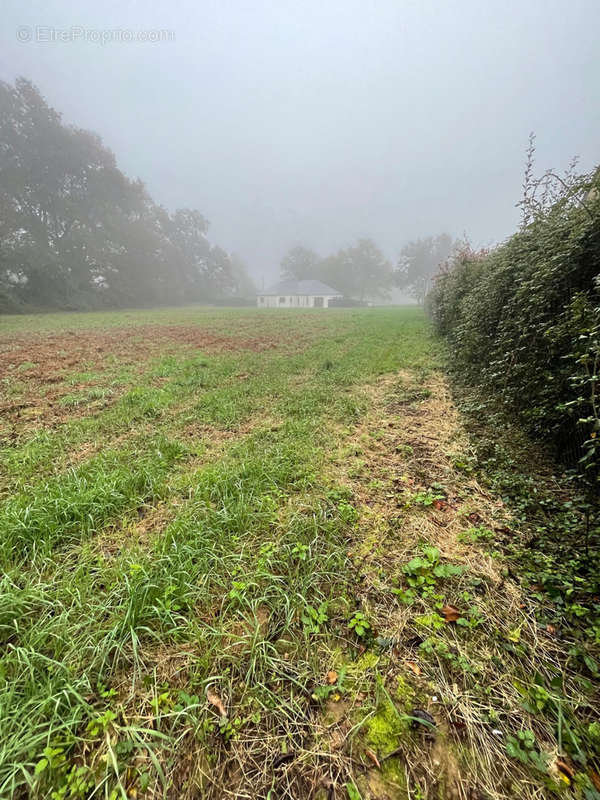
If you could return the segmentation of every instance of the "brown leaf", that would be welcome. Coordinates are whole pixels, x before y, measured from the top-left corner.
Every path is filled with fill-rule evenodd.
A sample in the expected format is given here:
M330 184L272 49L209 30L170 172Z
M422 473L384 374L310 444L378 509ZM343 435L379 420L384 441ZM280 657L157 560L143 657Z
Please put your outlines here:
M331 670L327 672L326 676L326 680L327 684L332 685L333 685L337 682L338 678L338 674L335 670Z
M209 703L214 706L222 717L227 717L227 712L223 703L219 695L214 692L208 687L206 691L206 696Z
M375 754L373 750L372 750L368 748L364 751L366 755L376 768L380 770L381 766L376 754Z
M594 770L593 769L589 771L589 776L595 788L600 792L600 774Z
M549 623L546 627L547 632L552 635L556 634L556 628L554 625L550 624Z
M437 499L433 501L433 505L436 510L445 510L449 507L447 502L441 499Z
M481 522L482 518L479 513L475 512L473 512L468 515L468 520L473 524L477 524Z
M461 617L461 613L459 609L452 605L445 605L441 610L442 615L446 623L452 623L457 621Z
M574 778L575 772L574 768L570 764L565 761L561 759L557 759L555 765L558 770L571 780Z
M416 662L410 661L406 661L406 665L414 674L418 676L421 675L421 670L419 666Z

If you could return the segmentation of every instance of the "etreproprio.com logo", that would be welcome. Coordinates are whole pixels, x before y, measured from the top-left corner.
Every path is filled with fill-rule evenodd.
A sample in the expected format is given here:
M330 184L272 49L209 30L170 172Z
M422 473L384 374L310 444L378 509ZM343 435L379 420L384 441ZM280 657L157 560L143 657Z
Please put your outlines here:
M16 38L19 43L74 43L79 42L105 45L112 43L152 43L171 42L175 40L175 31L168 29L150 29L138 30L119 28L108 28L104 29L88 28L81 26L72 26L65 28L61 28L45 25L28 26L24 25L16 28Z

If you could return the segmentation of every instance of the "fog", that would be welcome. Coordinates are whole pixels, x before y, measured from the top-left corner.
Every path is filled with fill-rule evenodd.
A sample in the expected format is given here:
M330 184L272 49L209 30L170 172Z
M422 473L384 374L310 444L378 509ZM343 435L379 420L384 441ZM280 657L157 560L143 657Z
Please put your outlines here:
M597 162L600 134L600 70L597 46L600 6L596 0L519 0L424 0L347 0L167 2L163 0L88 2L3 0L0 57L0 77L9 81L19 74L31 79L66 120L99 133L128 175L142 177L156 201L169 208L196 207L211 221L210 237L243 258L256 280L275 278L286 249L301 242L324 255L361 237L372 237L392 260L409 239L445 231L456 237L466 232L475 244L491 244L507 236L516 227L525 149L530 130L536 131L539 167L564 168L575 154L585 169ZM103 31L131 29L135 41L101 41ZM77 27L76 41L54 41L45 29L68 30ZM156 41L137 41L138 33L159 30L170 33Z

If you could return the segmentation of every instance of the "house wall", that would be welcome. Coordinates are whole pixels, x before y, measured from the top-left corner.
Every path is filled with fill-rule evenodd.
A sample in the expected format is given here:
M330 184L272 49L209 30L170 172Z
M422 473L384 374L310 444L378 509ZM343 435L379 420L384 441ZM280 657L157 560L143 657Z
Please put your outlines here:
M260 295L257 298L257 306L260 308L283 308L306 307L315 307L314 301L316 296L308 295L288 295L284 297L284 302L280 302L280 296ZM323 307L328 307L329 303L336 295L322 295L323 299Z

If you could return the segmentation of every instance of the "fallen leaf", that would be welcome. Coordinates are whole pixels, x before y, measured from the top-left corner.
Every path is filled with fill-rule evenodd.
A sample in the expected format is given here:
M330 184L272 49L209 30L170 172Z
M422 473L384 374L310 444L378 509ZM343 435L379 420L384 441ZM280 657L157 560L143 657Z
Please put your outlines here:
M473 512L468 515L468 519L472 524L476 524L482 521L482 517L477 512Z
M376 754L375 754L373 750L372 750L368 748L364 751L366 755L376 768L380 770L381 766Z
M556 628L554 625L550 624L549 623L546 627L547 632L552 635L556 634Z
M445 605L441 610L442 615L446 623L450 623L455 622L460 618L461 614L459 609L452 605Z
M437 499L433 501L433 505L436 510L445 510L448 508L448 504L445 500Z
M589 775L590 778L595 788L600 792L600 774L594 770L590 770Z
M418 676L421 675L421 670L419 666L416 662L410 661L406 661L406 665L414 674Z
M326 680L327 684L332 685L333 685L337 682L338 678L338 674L335 670L331 670L327 672L326 676Z
M206 695L207 699L210 704L214 706L222 717L226 717L227 713L224 705L219 695L214 692L207 686Z
M562 759L557 759L555 763L556 768L571 781L575 775L575 769L568 763Z

